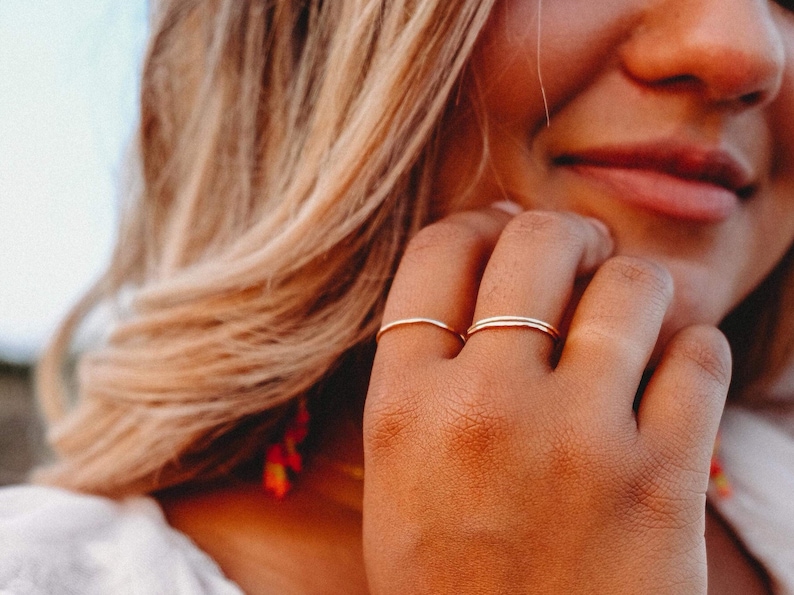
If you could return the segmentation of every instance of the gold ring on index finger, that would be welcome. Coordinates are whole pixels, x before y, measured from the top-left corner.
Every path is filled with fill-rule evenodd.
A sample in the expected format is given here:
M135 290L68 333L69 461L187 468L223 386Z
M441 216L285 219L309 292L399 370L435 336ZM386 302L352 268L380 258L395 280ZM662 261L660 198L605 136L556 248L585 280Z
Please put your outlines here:
M451 326L441 321L433 319L421 317L400 319L381 326L376 335L376 342L378 342L384 333L401 326L422 324L431 325L451 333L465 345L466 337Z

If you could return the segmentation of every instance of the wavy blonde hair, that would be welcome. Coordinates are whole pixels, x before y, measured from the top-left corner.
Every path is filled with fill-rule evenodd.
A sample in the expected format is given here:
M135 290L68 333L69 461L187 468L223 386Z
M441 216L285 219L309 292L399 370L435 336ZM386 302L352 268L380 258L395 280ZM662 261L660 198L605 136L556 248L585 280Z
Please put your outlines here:
M153 13L153 29L143 72L140 124L132 174L131 202L123 212L118 244L107 273L65 320L39 365L38 385L58 462L38 473L38 481L115 496L155 490L195 479L219 477L260 450L288 402L312 390L354 346L370 341L379 322L387 286L408 238L429 219L431 174L435 172L442 120L494 0L161 0ZM74 334L91 311L115 303L117 318L107 339L78 359L74 392L63 381ZM792 311L789 264L778 283L778 312ZM737 329L760 328L753 310L733 317ZM791 320L775 343L777 352L791 353ZM767 369L773 365L748 347L746 360L764 360Z
M118 244L107 273L67 318L39 364L39 389L58 463L38 473L37 480L109 495L143 492L224 473L264 445L255 436L266 434L279 415L268 413L313 388L354 345L370 340L379 322L385 290L408 236L426 221L440 120L494 0L162 0L157 4L144 68L137 152L139 187L123 216ZM78 398L72 404L62 376L72 336L88 312L105 303L118 303L119 319L104 344L80 357L77 368Z

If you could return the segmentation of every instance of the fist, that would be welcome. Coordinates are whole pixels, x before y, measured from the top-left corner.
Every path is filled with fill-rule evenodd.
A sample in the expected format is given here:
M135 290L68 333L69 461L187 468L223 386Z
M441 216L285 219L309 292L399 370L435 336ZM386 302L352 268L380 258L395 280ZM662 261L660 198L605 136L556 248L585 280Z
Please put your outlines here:
M665 347L652 372L647 371L675 288L666 269L646 260L613 255L613 242L602 224L574 214L530 211L513 217L495 209L455 214L422 230L408 246L389 294L384 323L418 317L441 321L462 335L473 322L496 316L533 317L563 330L564 342L559 345L549 333L530 327L489 327L462 340L454 332L424 323L397 325L382 335L375 358L364 417L365 462L364 543L368 579L373 593L706 593L705 502L710 456L730 378L730 353L724 337L714 327L696 326L679 331Z

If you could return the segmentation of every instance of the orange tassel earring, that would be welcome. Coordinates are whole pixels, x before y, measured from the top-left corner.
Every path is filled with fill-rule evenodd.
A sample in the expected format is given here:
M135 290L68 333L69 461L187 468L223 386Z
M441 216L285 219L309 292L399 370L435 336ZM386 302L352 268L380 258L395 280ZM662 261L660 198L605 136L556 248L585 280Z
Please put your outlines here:
M308 434L309 422L309 414L305 398L301 397L298 401L295 415L286 428L281 442L270 445L267 449L263 474L263 486L266 491L273 494L276 498L281 499L290 491L295 477L302 470L303 460L299 448Z

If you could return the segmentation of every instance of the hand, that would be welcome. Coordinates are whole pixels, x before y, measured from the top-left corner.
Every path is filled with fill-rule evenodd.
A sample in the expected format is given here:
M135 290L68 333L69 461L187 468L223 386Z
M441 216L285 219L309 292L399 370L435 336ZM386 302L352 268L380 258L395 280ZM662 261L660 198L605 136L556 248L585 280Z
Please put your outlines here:
M710 456L729 381L731 356L723 335L710 326L691 327L677 333L665 348L636 413L631 407L673 294L672 280L665 269L639 258L610 257L614 245L604 229L585 218L567 213L526 212L513 218L494 209L452 215L420 232L407 249L389 295L383 322L418 316L435 318L462 330L478 319L498 315L532 316L560 326L569 308L574 312L557 365L552 366L553 342L545 333L522 328L490 329L475 334L463 345L452 333L427 325L400 326L382 335L376 356L364 416L365 463L364 544L368 579L373 593L706 593L705 502ZM575 308L571 303L576 279L594 275Z

